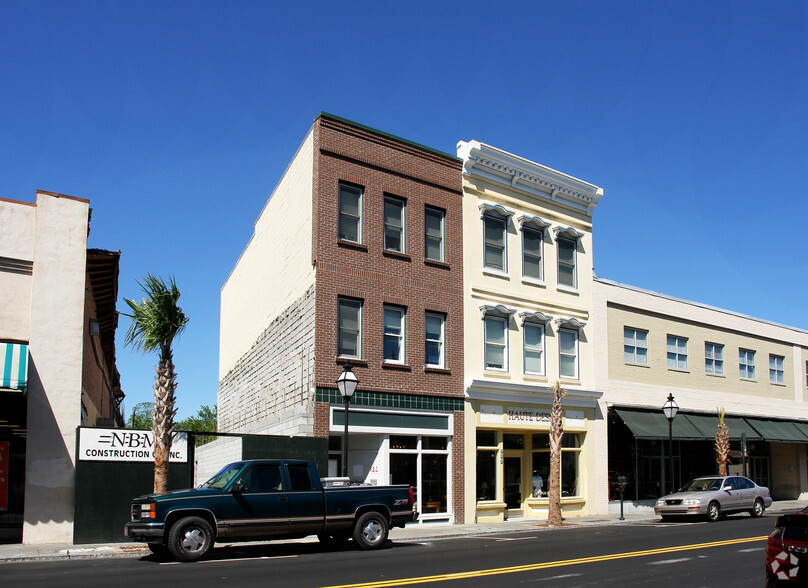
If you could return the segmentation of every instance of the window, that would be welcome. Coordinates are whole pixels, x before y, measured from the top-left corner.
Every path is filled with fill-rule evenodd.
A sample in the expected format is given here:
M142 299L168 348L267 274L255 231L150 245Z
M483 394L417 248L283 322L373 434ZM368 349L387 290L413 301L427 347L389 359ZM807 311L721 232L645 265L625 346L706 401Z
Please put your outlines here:
M739 349L739 377L745 379L755 379L755 351L744 349Z
M287 463L287 471L289 476L291 489L293 491L310 491L313 489L308 465L304 463Z
M484 267L505 272L507 271L506 256L506 231L507 223L506 219L498 218L487 214L483 216L484 228Z
M404 309L390 306L385 306L383 312L384 316L383 350L385 362L402 363L405 361L405 313Z
M476 437L477 452L476 469L476 479L477 483L476 494L477 501L492 500L496 500L497 476L497 470L496 459L499 449L497 443L497 431L478 430Z
M541 281L544 279L543 271L542 252L544 233L543 231L523 226L522 231L523 259L523 276L529 278Z
M426 365L434 367L443 368L445 365L445 317L441 314L427 312L425 319L425 349Z
M784 384L784 357L776 355L770 354L769 359L770 369L769 367L770 377L770 383Z
M405 212L406 208L404 200L395 197L385 196L384 201L384 249L401 253L406 253L405 228Z
M357 187L340 184L339 189L339 239L358 243L362 243L362 189Z
M648 332L630 327L624 327L624 359L626 363L632 363L646 365L648 364L648 351L647 346Z
M544 375L545 371L544 351L545 329L544 325L532 323L525 323L523 326L524 348L523 352L524 356L524 372L528 374L533 374Z
M279 464L256 464L245 472L238 482L242 484L243 492L258 493L274 492L283 490L281 470Z
M668 334L667 339L667 361L669 369L688 370L687 345L688 339Z
M576 259L577 241L569 238L559 235L556 237L558 260L558 284L572 288L577 288L576 263Z
M348 357L357 358L361 357L362 302L358 300L343 298L338 299L338 355L342 357Z
M390 451L389 459L390 467L390 484L407 484L411 486L418 512L422 514L419 519L445 520L448 510L447 495L451 495L449 480L449 454L450 446L446 437L422 436L389 435Z
M426 207L425 212L425 257L428 259L443 262L445 261L444 241L445 233L445 213L437 208Z
M561 496L575 496L579 494L578 481L579 459L581 448L581 434L565 433L562 440L561 457ZM548 495L550 465L549 434L532 434L532 481L534 498L544 497Z
M705 369L707 374L719 375L723 375L724 371L723 366L723 345L706 342L705 345Z
M508 318L492 316L486 316L484 320L484 355L485 369L503 370L507 370L507 326Z
M558 329L559 347L559 373L561 377L578 379L578 341L579 335L578 330Z

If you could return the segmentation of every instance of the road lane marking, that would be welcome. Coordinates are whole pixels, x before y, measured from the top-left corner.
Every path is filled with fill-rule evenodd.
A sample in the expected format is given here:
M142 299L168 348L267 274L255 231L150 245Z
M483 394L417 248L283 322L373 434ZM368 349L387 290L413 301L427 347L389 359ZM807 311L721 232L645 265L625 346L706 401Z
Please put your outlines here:
M497 542L516 541L520 541L536 539L539 538L535 536L531 536L529 537L507 538L497 538L496 540Z
M391 580L330 586L326 588L380 588L456 580L478 578L484 576L490 576L539 570L559 567L647 556L747 543L758 541L765 541L769 536L761 536L685 545L630 552L620 553L525 565L460 572L428 576L406 578Z
M683 558L664 560L652 562L649 562L648 565L663 565L672 564L690 561L694 558Z
M286 555L284 556L269 556L249 557L225 559L216 559L202 560L194 562L199 564L212 563L221 563L238 562L254 560L288 559L300 557L297 555ZM181 565L187 562L162 562L158 565Z

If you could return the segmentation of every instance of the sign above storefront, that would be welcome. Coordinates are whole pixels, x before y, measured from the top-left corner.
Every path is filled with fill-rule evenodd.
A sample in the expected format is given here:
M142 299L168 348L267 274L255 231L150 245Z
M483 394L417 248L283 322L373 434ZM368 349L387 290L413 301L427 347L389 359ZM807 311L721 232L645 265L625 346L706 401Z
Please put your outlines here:
M89 428L81 427L79 431L79 451L78 460L83 461L133 462L154 462L154 439L152 431L117 429L111 429ZM175 433L170 453L169 462L184 463L188 462L188 433Z
M532 407L524 407L518 406L506 408L500 405L493 405L481 404L479 408L479 422L487 424L501 424L542 425L549 425L551 413L550 409L539 409ZM565 411L565 426L572 427L585 427L584 411Z

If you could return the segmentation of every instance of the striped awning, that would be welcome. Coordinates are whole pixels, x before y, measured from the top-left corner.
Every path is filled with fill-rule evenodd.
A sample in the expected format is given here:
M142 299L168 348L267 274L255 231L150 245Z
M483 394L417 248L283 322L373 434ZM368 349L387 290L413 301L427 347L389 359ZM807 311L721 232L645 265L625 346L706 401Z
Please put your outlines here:
M27 384L28 370L28 345L19 343L6 343L0 342L0 388L19 390L25 390Z

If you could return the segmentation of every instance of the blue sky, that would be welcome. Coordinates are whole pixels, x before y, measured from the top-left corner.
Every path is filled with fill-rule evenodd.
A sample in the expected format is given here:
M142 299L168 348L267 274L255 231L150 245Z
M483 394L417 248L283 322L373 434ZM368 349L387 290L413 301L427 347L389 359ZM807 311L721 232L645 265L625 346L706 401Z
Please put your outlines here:
M29 0L0 3L0 197L33 202L37 188L89 199L93 210L89 247L121 251L120 297L141 298L137 280L148 272L175 276L190 323L175 345L179 419L217 401L219 291L252 233L256 218L317 114L323 110L452 154L458 140L480 140L605 188L594 218L594 270L603 277L808 330L804 220L808 212L804 181L808 163L808 4L801 2L600 2L349 2L46 2ZM128 410L151 397L156 356L138 355L122 345L128 319L120 318L117 358Z

